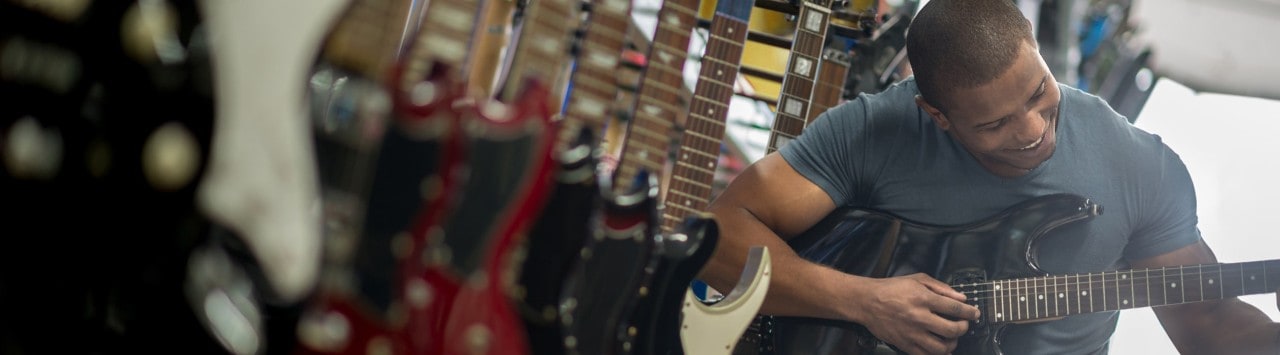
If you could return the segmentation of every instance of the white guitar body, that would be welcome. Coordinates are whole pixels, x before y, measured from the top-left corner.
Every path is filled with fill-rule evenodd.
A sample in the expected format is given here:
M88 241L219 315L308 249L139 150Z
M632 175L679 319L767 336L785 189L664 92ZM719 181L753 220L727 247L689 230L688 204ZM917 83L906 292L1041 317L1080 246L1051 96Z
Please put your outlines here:
M692 291L687 291L681 321L681 341L684 353L701 355L724 354L731 354L734 346L757 314L764 300L769 286L771 271L771 260L766 246L751 247L744 271L736 287L722 300L714 304L708 305L699 300Z

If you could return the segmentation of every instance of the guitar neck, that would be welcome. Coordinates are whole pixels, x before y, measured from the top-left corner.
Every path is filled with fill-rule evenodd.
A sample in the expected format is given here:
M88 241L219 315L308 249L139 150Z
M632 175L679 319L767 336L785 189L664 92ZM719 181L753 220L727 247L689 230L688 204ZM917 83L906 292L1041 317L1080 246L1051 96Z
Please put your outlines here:
M733 83L736 79L747 33L752 2L745 0L720 0L711 24L710 34L702 60L699 77L680 144L664 201L663 222L663 232L673 232L681 225L687 216L698 214L705 210L712 195L712 187L730 101L734 93Z
M634 109L628 111L633 112L614 179L616 188L621 191L631 190L642 169L652 174L660 173L664 168L675 122L686 113L688 106L684 93L683 70L687 56L687 51L692 31L697 22L697 10L701 0L669 0L664 2L657 16L657 24L647 57L647 66L644 71Z
M341 18L335 23L332 32L326 37L321 56L329 62L355 72L376 82L386 82L389 67L395 62L399 52L410 3L387 0L364 0L352 3Z
M985 318L992 323L1013 322L1060 317L1079 314L1209 301L1248 295L1274 292L1280 285L1280 260L1168 267L1154 269L1130 270L1071 275L1038 277L960 285L956 287L971 297L977 297Z
M577 26L578 2L573 0L531 0L528 4L512 58L510 70L506 76L500 97L502 101L510 103L517 102L525 89L529 80L538 80L548 87L557 88L569 58L568 44L571 43L573 26ZM553 90L547 99L551 112L559 113L564 95L563 90Z
M815 88L830 16L830 0L814 2L805 1L799 10L797 29L792 45L792 50L786 73L783 80L772 132L766 153L772 153L799 135L806 125Z
M851 63L848 52L833 48L824 49L822 57L822 62L819 67L817 81L810 105L810 110L806 118L806 126L811 123L822 113L840 103L843 95L844 86Z
M468 47L475 34L474 28L480 7L480 0L434 0L427 3L423 13L425 17L419 28L415 42L410 47L400 79L400 89L408 92L416 85L429 76L435 68L442 67L452 71L460 80L467 69L467 59L472 50Z
M616 114L614 102L620 88L617 73L622 52L625 47L631 4L629 0L593 0L591 12L583 30L584 34L579 46L579 64L572 75L574 90L569 93L565 115L560 134L558 146L567 147L577 136L580 129L584 127L593 132L596 142L591 142L590 146L595 148L602 136L606 118Z

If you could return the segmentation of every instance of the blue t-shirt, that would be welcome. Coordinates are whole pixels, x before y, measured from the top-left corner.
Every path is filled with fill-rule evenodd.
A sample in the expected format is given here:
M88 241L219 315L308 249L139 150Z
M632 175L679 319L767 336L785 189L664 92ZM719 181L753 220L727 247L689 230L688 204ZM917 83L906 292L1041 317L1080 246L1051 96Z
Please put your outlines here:
M917 222L950 226L980 220L1025 200L1052 193L1072 193L1092 199L1104 208L1103 214L1087 222L1068 224L1040 242L1039 265L1052 274L1107 271L1127 268L1125 261L1160 255L1199 241L1194 191L1190 177L1179 156L1162 143L1161 138L1133 126L1098 97L1061 84L1061 100L1054 156L1027 174L1016 178L1001 178L985 170L972 155L946 133L913 101L919 90L911 77L880 93L858 97L823 114L796 139L783 147L779 153L795 170L827 192L836 205L883 210ZM1015 354L1105 353L1119 313L1102 312L1009 327L1003 339L1004 352Z

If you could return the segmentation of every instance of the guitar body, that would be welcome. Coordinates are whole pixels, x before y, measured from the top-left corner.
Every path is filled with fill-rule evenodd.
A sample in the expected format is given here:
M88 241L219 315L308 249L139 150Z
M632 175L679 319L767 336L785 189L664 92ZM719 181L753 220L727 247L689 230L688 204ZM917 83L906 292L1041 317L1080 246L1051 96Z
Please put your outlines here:
M958 226L937 226L906 221L887 213L871 210L838 210L803 234L788 242L803 258L850 274L880 278L924 273L951 285L1045 275L1036 262L1038 240L1054 229L1068 223L1085 220L1101 213L1101 208L1087 199L1075 195L1059 194L1039 197L1014 206L996 215L974 223ZM794 317L772 317L772 326L744 337L753 337L759 353L849 353L849 349L858 349L852 353L879 353L889 349L863 326L850 322ZM982 309L985 318L970 324L970 333L961 338L955 354L999 354L999 338L1004 325L988 326L988 310ZM761 340L763 334L769 334L773 338ZM981 306L970 297L970 303Z
M599 190L596 185L595 162L593 151L594 134L588 129L581 129L577 138L568 148L556 154L558 169L547 206L529 234L519 282L521 292L517 292L521 313L530 343L531 352L537 354L563 354L564 346L562 341L558 310L562 287L579 253L590 233L589 225L591 216L599 200Z
M636 188L625 194L612 194L613 188L609 178L599 178L603 199L602 205L592 214L591 233L563 287L559 308L561 320L562 343L567 354L615 354L629 351L633 345L624 342L619 336L627 336L630 326L629 317L638 299L649 292L644 286L648 280L646 268L654 251L658 226L656 212L657 184L648 174L643 172L637 176Z
M641 299L633 314L632 322L637 328L637 333L634 337L635 353L644 354L680 354L681 314L689 286L712 255L719 240L718 227L714 219L701 217L689 217L675 232L662 234L653 258L656 262L651 279L651 292Z
M531 81L519 102L505 110L493 110L494 106L480 107L479 114L463 123L463 129L469 141L469 175L463 201L449 223L458 225L458 229L446 230L444 239L451 255L451 262L439 264L450 268L445 273L456 275L459 287L447 317L443 334L444 354L523 354L529 351L523 326L512 301L521 258L518 252L524 237L545 206L549 194L555 162L550 153L556 132L550 123L551 113L547 104L548 89L537 81ZM489 117L490 112L500 112L501 117ZM483 105L506 105L490 102Z

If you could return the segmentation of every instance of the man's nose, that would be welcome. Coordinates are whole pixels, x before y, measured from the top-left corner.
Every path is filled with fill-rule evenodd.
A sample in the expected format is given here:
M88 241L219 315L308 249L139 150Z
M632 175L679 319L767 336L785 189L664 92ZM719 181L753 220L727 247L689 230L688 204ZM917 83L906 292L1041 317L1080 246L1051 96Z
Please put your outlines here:
M1032 144L1041 138L1048 123L1038 111L1032 110L1027 112L1021 120L1021 126L1018 132L1017 138L1019 142L1028 145Z

